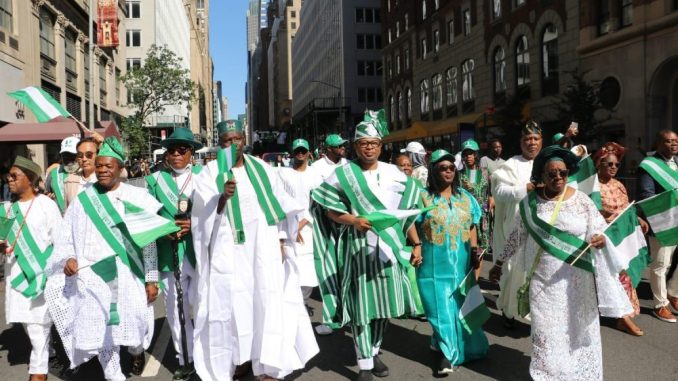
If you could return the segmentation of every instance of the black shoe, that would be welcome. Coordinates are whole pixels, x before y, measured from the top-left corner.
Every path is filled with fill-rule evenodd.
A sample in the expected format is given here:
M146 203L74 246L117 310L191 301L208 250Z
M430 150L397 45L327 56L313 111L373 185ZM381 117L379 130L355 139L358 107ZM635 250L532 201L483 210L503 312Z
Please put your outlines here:
M387 377L389 374L389 368L383 363L379 357L380 356L374 356L373 359L373 369L371 370L372 374L378 377Z
M173 381L186 381L190 380L193 374L195 374L195 369L193 363L192 363L187 366L181 366L174 372L173 377Z
M443 375L450 374L454 372L454 368L451 364L449 360L444 356L441 356L441 358L438 369L438 373L439 375Z
M358 381L373 381L373 375L371 370L360 370L355 380Z
M505 329L512 330L516 329L516 320L513 318L508 318L502 311L503 322L503 326Z
M139 376L142 374L145 366L145 356L143 352L141 354L137 355L133 355L131 356L132 366L132 370L131 370L134 375Z

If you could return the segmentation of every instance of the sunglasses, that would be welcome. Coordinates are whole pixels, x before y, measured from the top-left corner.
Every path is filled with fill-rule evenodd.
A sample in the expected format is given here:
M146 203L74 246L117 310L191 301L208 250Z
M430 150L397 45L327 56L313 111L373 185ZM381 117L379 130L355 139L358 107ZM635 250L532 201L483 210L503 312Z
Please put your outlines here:
M368 148L366 147L374 148L378 147L381 143L380 141L360 141L357 143L360 148Z
M453 165L440 165L436 167L439 172L445 172L449 171L454 172L456 171L456 167Z
M557 179L558 177L563 178L567 178L569 174L569 170L565 169L561 170L554 170L547 172L547 176L551 179Z
M618 168L620 165L620 163L610 162L605 162L601 164L611 168L613 167Z
M80 159L85 158L89 159L93 159L96 154L97 153L89 151L87 152L79 152L76 154L76 158Z
M293 152L294 154L295 155L300 154L304 154L304 155L308 153L309 151L305 149L298 149Z
M177 152L181 155L183 155L191 151L191 148L190 147L182 146L180 147L171 147L167 149L167 153L171 155Z

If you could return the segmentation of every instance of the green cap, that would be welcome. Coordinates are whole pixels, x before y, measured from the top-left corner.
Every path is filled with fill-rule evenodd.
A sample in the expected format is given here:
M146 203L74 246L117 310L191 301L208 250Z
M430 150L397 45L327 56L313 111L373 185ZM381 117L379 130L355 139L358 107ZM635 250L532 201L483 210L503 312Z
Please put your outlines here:
M561 133L557 133L553 136L552 141L553 144L558 144L560 141L564 136L565 135Z
M540 152L534 160L531 175L531 180L536 183L540 182L544 166L550 161L554 160L563 161L569 171L569 177L577 173L579 169L579 162L580 158L575 154L573 152L558 145L551 145L541 150Z
M376 138L381 139L389 135L388 124L385 117L385 111L383 109L377 111L367 110L365 112L363 121L356 126L355 135L355 141L364 138Z
M331 134L326 137L325 142L325 146L332 147L338 147L343 145L348 141L344 139L339 135L337 134Z
M29 159L22 156L17 156L12 166L20 168L23 170L31 172L38 176L41 176L42 170L40 166L36 163Z
M121 162L125 162L125 151L123 147L116 137L112 136L108 136L104 141L97 156L101 156L112 157L117 159Z
M292 149L293 153L298 148L305 148L306 150L310 150L309 142L304 139L297 139L293 141L292 145Z
M442 149L437 149L439 150L434 151L431 156L430 162L432 165L437 163L440 161L444 160L448 160L452 162L453 163L455 163L455 156L446 150Z
M239 120L228 120L217 123L218 136L220 136L228 132L238 132L243 133L244 131L242 124Z
M473 139L469 139L465 141L462 144L461 149L462 147L462 152L465 150L479 151L479 147L478 143L474 140Z
M193 134L191 130L187 128L176 128L172 134L166 139L160 142L159 145L165 148L167 148L172 145L182 145L180 144L191 146L193 150L197 150L203 147L203 144L195 140Z

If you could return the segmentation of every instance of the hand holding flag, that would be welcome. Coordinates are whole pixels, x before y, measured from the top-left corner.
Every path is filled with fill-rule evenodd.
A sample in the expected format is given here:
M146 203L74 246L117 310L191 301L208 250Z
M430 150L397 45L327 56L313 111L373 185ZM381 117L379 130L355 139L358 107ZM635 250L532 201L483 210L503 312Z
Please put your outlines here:
M403 210L397 209L376 211L365 215L357 216L360 218L366 219L372 225L371 229L377 233L395 225L404 219L424 213L434 208L434 206L430 206L422 209L415 209Z

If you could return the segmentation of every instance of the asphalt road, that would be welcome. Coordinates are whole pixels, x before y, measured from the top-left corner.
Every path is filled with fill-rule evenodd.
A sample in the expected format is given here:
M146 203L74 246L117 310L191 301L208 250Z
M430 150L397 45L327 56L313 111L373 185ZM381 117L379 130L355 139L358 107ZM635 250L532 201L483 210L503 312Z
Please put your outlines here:
M638 288L643 313L635 319L646 335L638 339L614 329L614 320L602 319L602 331L605 380L678 380L678 324L663 323L651 315L649 285L644 281ZM487 289L485 295L493 314L484 327L490 343L488 358L461 366L453 375L446 377L451 380L529 380L528 370L530 345L529 326L521 325L514 331L503 329L501 317L493 307L497 292L492 285L482 282L482 286ZM393 320L388 329L382 349L382 359L391 368L391 375L383 380L427 380L435 378L436 355L429 350L431 327L427 322L411 319ZM358 372L350 333L344 329L329 336L317 337L321 352L307 364L306 369L292 374L286 380L318 380L329 381L353 379ZM30 352L28 339L21 327L5 325L4 297L0 301L0 381L27 380L27 366ZM169 332L165 326L162 301L156 304L156 323L155 338L147 353L146 377L130 377L129 380L171 380L171 375L177 365L174 352L169 340ZM104 380L98 363L95 359L71 374L64 374L58 366L50 368L50 380L94 381ZM310 305L316 312L312 317L313 325L319 324L321 303L314 299ZM123 352L123 371L130 376L129 357ZM484 274L490 266L486 262ZM4 281L0 290L4 294ZM251 376L242 380L254 380Z

